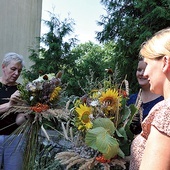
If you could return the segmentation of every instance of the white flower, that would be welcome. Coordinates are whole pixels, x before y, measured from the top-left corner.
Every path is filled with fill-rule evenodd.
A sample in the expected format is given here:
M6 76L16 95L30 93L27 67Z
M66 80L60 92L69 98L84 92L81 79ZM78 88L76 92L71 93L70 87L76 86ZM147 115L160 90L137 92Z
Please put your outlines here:
M27 90L33 92L37 91L36 90L36 86L30 82L29 82L26 87Z
M95 107L96 106L99 104L98 100L93 100L90 104L90 105Z
M42 90L43 88L43 83L42 82L38 82L38 80L35 84L36 88L36 90Z
M93 114L90 114L89 116L90 120L93 120L94 118Z
M48 78L48 80L50 80L55 77L55 74L54 73L51 73L43 75L38 78L32 81L35 82L43 82L46 81L42 78L46 75Z
M30 96L30 101L32 101L34 97L32 96Z

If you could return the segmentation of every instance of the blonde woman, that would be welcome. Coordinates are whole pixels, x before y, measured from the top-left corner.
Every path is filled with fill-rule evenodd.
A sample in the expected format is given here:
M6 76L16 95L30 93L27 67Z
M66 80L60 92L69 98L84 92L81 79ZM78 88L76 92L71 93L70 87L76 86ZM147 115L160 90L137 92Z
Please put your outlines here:
M131 148L131 153L130 170L170 170L170 146L169 148L170 140L170 28L166 28L158 32L150 39L143 44L140 51L140 55L144 57L144 61L147 65L145 70L144 75L148 80L150 84L150 89L153 93L158 94L164 96L164 100L155 105L151 110L146 118L142 123L142 130L141 134L136 137L133 142Z

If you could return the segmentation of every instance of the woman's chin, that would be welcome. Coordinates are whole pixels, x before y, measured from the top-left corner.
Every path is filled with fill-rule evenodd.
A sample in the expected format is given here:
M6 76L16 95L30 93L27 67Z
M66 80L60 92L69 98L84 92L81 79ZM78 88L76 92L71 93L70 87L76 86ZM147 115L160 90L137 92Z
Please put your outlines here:
M146 88L146 87L150 88L150 84L147 82L148 83L144 82L146 83L139 83L140 87L142 88Z

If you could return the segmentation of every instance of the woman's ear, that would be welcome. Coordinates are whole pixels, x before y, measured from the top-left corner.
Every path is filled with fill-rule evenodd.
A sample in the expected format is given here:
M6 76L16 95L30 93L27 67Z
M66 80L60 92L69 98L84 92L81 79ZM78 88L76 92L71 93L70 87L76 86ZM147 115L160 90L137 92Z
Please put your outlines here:
M168 71L170 71L170 56L164 56L163 59L163 71L164 73Z
M7 66L4 64L1 65L2 69L3 68Z
M1 65L2 71L4 67L4 64Z

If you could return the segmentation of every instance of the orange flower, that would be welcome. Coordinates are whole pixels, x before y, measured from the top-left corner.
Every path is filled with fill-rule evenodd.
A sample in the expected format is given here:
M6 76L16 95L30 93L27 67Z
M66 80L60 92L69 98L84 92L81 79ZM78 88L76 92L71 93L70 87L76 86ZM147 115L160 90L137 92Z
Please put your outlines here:
M119 89L118 90L119 95L124 97L124 98L128 97L127 92L125 90Z
M103 163L108 163L112 161L109 159L105 159L103 155L101 156L96 157L96 161Z
M35 112L39 113L43 111L45 111L49 109L49 106L46 104L37 103L36 105L31 107L31 111L32 110Z

